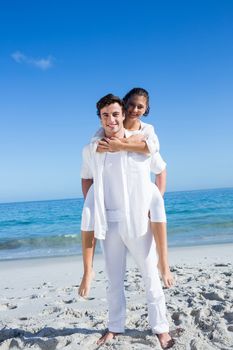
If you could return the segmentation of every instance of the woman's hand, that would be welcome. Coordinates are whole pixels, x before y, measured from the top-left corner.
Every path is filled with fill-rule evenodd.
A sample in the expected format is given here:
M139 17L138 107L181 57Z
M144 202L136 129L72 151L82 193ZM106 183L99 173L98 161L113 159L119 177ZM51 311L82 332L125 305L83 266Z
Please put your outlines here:
M136 135L132 135L126 139L127 141L127 143L134 142L132 143L136 142L140 142L145 141L145 136L141 134L134 134Z
M101 140L98 142L98 146L96 150L96 151L100 153L109 152L118 152L122 150L123 150L124 143L118 138L114 137L110 138L105 138Z
M108 139L108 143L110 152L118 152L123 150L123 145L124 145L122 141L118 138L114 137L110 137L112 138Z
M98 145L96 151L100 153L109 152L109 145L106 138L102 139L98 142Z

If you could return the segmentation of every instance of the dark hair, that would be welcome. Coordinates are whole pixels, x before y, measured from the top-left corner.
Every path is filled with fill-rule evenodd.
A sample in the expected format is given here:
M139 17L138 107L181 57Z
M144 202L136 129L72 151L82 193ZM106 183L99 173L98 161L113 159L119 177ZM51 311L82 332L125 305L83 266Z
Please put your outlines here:
M125 104L123 100L119 97L112 94L108 94L103 97L96 103L97 110L97 114L100 118L100 113L101 109L114 103L118 103L121 106L123 114L125 111Z
M147 102L147 107L145 113L142 115L146 116L148 115L150 110L149 101L149 95L148 91L142 88L133 88L124 96L123 100L126 106L127 106L128 100L134 95L144 96L146 98Z

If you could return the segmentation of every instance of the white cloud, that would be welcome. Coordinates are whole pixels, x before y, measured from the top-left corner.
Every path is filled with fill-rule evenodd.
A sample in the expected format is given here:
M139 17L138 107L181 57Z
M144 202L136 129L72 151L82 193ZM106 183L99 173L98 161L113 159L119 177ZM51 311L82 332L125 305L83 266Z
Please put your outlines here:
M21 63L26 60L26 58L21 52L17 51L16 52L11 55L11 56L17 63Z
M25 55L19 51L15 51L11 56L15 62L19 63L23 63L31 65L38 68L42 70L46 70L51 68L53 66L53 62L54 60L52 56L48 56L47 58L35 58L29 57Z

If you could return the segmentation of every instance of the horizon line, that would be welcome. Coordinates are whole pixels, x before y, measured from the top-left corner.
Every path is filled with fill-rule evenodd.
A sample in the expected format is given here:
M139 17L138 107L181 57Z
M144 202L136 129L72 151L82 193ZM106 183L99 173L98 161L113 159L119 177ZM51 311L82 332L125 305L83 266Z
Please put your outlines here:
M81 199L84 197L82 196L80 197L71 197L67 198L49 199L30 200L21 200L17 201L1 202L0 200L0 205L5 204L12 204L27 203L38 202L57 201L73 200L77 199ZM186 192L205 191L218 190L225 189L225 190L229 189L233 189L233 187L217 187L215 188L204 188L200 189L184 190L177 190L169 191L165 192L165 195L169 193Z

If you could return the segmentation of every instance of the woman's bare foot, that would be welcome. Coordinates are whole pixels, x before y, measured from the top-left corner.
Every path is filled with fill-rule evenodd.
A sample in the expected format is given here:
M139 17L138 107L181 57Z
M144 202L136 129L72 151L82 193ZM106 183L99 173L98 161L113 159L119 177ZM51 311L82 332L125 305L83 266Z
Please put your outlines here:
M157 266L159 271L165 287L170 288L174 285L174 280L173 276L171 272L168 264L165 265L167 266L163 266L159 261Z
M174 339L171 337L169 333L163 333L161 334L157 334L158 339L159 339L160 344L162 348L163 349L168 349L172 347L175 343Z
M92 280L94 277L94 271L90 271L83 274L82 280L79 288L78 293L81 297L88 297Z
M118 333L110 332L112 331L107 330L104 334L97 342L98 345L103 344L115 338L116 335L118 335Z

